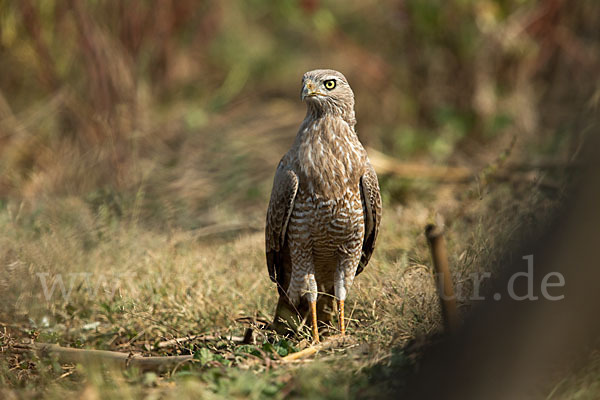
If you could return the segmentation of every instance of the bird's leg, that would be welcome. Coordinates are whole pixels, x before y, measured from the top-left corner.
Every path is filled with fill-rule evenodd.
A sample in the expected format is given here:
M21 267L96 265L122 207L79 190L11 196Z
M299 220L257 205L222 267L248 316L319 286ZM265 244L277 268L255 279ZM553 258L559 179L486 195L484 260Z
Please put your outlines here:
M317 322L317 310L316 306L317 300L317 285L314 273L309 273L307 277L308 283L308 292L307 294L310 306L312 324L313 338L314 342L319 343L319 336Z
M341 334L343 337L345 334L345 330L344 311L344 300L338 300L339 320L339 322Z
M317 324L317 322L316 301L311 301L310 304L310 308L311 312L312 322L313 338L314 342L318 343L320 342Z
M342 257L334 274L334 292L335 296L338 301L339 325L341 335L345 335L346 329L346 325L344 304L348 292L352 286L357 267L360 259L360 252L352 252L347 250L342 253L346 257Z
M344 303L346 296L347 291L346 291L344 279L345 277L344 269L338 267L335 273L334 280L334 293L336 298L338 302L338 315L340 331L342 335L345 335L345 328L344 307Z

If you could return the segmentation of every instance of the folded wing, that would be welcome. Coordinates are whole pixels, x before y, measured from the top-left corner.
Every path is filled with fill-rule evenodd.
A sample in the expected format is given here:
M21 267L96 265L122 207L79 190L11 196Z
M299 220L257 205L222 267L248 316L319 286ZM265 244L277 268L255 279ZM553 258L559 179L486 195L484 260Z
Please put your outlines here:
M365 220L365 234L363 243L361 259L357 270L356 275L360 274L367 265L374 250L376 241L378 235L382 209L380 191L377 176L371 164L368 163L366 172L360 179L361 198Z
M278 283L279 290L285 290L284 286L284 278L286 270L291 268L289 260L289 255L285 253L287 249L286 238L287 227L291 215L298 187L298 177L282 160L277 169L274 180L273 187L267 213L265 233L267 265L270 279L274 282Z

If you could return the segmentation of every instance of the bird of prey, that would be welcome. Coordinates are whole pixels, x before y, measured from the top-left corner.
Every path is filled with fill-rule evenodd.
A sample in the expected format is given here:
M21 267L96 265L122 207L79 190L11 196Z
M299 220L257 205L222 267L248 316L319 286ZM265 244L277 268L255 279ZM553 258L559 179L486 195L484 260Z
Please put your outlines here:
M311 316L313 341L319 342L318 322L331 322L333 299L337 299L337 305L340 333L345 335L344 302L355 278L366 266L374 250L381 217L381 200L377 176L355 131L354 95L344 75L334 70L320 69L305 73L302 80L301 100L307 104L307 112L291 148L282 158L277 168L266 218L266 256L270 279L277 284L280 295L272 327L281 332L294 321Z

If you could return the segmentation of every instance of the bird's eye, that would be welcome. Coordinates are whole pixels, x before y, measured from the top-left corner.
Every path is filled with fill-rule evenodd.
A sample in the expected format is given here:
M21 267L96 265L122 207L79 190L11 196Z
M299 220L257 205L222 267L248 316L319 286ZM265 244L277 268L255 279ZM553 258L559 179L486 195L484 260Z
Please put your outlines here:
M328 80L324 81L324 85L327 90L333 90L336 86L336 81L333 79Z

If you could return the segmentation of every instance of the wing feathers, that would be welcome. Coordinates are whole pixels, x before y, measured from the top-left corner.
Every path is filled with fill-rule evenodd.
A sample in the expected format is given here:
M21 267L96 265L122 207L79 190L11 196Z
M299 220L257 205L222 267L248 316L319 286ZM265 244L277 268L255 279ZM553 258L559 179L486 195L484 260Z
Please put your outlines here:
M377 176L371 164L368 163L366 172L361 178L361 197L365 218L365 234L364 238L361 259L356 274L357 276L366 267L374 250L381 219L381 211L382 209L380 191Z
M265 234L267 263L270 279L274 282L278 281L278 272L281 267L282 257L281 252L284 246L288 223L292 210L298 187L298 177L292 170L288 169L282 160L277 169L275 176L270 200L267 212L267 216Z

